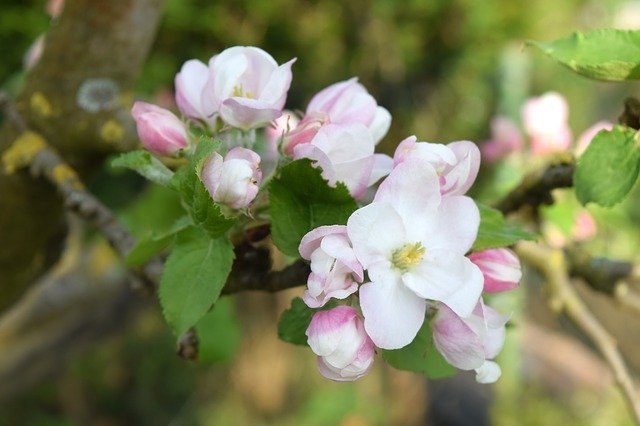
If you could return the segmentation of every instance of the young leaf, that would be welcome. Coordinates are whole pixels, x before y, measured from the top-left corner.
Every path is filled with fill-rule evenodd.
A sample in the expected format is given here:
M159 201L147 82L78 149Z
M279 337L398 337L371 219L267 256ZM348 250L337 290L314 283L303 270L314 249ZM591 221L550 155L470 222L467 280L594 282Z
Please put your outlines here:
M175 245L165 265L159 290L159 297L165 318L172 328L176 335L180 335L196 324L217 300L231 270L234 257L233 246L227 238L211 239L199 229L194 227L189 227L177 234Z
M480 224L477 237L472 248L475 251L508 246L516 243L521 240L535 240L535 236L513 225L506 223L505 219L501 212L488 206L477 203L480 211Z
M312 167L310 160L303 159L292 162L281 169L280 175L273 180L269 186L270 200L271 226L274 243L284 253L291 256L298 256L298 246L303 236L312 229L322 225L345 224L351 213L357 209L357 205L344 185L339 182L336 188L331 188L322 177L320 169Z
M307 337L305 333L311 321L313 315L315 311L306 305L301 298L297 297L292 300L291 304L291 308L284 311L281 316L278 325L278 335L281 340L298 345L307 345Z
M423 374L430 378L442 378L454 375L456 373L456 369L445 361L441 354L437 350L433 342L431 329L428 321L425 321L413 342L403 348L395 350L382 350L382 358L389 364L397 369L415 372Z
M574 183L578 200L584 205L591 201L603 206L610 207L621 201L629 192L638 178L640 167L640 149L635 138L636 134L635 130L628 128L617 126L611 131L602 131L597 134L578 161L574 175Z
M131 169L135 171L144 177L151 181L164 186L169 186L171 180L173 176L173 172L160 161L148 152L140 150L125 153L111 161L111 167L123 167Z
M586 33L577 32L569 37L549 42L529 42L533 45L563 65L584 76L598 80L615 81L631 80L640 78L640 30L597 29Z
M337 305L333 300L319 309L312 309L305 304L301 298L297 297L292 300L291 304L291 308L284 311L281 316L278 325L278 335L281 340L298 345L307 345L307 337L305 333L310 323L314 313L318 311L330 309Z
M157 234L153 233L139 240L126 257L125 264L130 267L133 266L138 266L147 262L154 256L167 247L173 240L176 234L191 224L189 217L183 217L174 223L174 224L168 231Z
M240 343L241 337L241 333L240 326L235 311L233 300L229 297L223 297L217 301L211 311L199 320L195 327L198 337L199 342L198 347L198 361L202 363L208 363L227 362L232 359Z

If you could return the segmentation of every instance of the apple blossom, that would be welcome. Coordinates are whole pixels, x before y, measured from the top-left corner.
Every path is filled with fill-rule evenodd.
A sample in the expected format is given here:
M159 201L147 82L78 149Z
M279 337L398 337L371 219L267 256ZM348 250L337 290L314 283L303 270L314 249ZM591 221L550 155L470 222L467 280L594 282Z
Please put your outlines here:
M131 113L136 122L138 135L144 146L151 152L161 155L172 155L185 148L188 144L188 140L187 131L185 125L170 111L148 103L137 101L132 108Z
M513 251L505 248L496 248L472 253L468 256L471 261L479 267L484 277L484 292L493 293L505 291L513 289L517 287L522 276L520 261Z
M513 152L520 150L523 146L523 137L516 123L504 116L497 116L491 120L491 139L483 144L481 148L483 158L490 162L494 162L504 157Z
M367 332L377 346L387 349L402 348L413 340L424 321L428 299L443 302L461 316L470 315L482 291L483 279L481 271L465 255L475 240L480 220L478 208L469 197L454 195L441 197L439 180L433 167L417 158L409 158L396 166L380 186L372 203L355 211L348 220L347 231L357 258L368 273L371 282L361 285L359 295Z
M296 145L310 142L321 127L327 124L340 124L347 125L359 123L368 128L371 133L373 145L377 144L388 132L391 122L391 115L384 107L378 106L376 101L367 91L365 87L358 83L357 77L328 86L319 92L311 99L304 116L299 125L285 136L284 151L291 156Z
M291 67L295 59L279 66L273 58L265 51L256 47L237 46L225 50L209 60L209 77L204 87L201 100L203 109L207 117L219 116L223 121L232 126L245 130L264 126L281 115L292 79Z
M188 117L194 119L202 120L206 122L212 122L212 117L207 116L202 105L202 98L205 85L209 77L209 69L204 63L196 59L192 59L185 62L182 66L180 72L175 75L175 97L178 107L183 114Z
M375 351L374 344L364 330L362 320L354 308L346 306L339 306L330 310L320 311L315 313L306 331L309 346L318 357L317 359L319 371L324 377L337 381L353 381L365 375L369 370L373 363Z
M530 99L525 104L522 110L523 122L525 130L531 139L532 153L536 155L542 155L554 152L566 150L571 146L572 138L571 130L568 126L568 106L565 98L555 92L549 92L539 97Z
M485 305L481 299L477 303L472 313L467 317L461 317L442 303L431 323L435 345L438 350L451 365L463 370L476 370L476 380L481 383L493 383L499 378L501 371L498 365L490 360L496 357L503 347L505 336L505 327L508 317L503 316L490 307Z
M354 253L347 235L347 227L343 225L320 226L309 232L302 239L298 250L303 258L311 261L311 273L308 280L308 286L303 295L303 300L310 308L317 308L322 306L331 298L343 299L356 292L358 287L357 282L362 282L364 277L363 269Z
M392 165L391 159L383 154L374 154L374 146L370 132L363 124L355 124L346 126L330 124L322 127L309 143L297 145L294 149L294 159L309 158L322 168L322 176L333 186L339 181L344 183L354 198L361 198L365 193L367 188L391 171Z
M223 159L220 154L214 153L205 160L200 177L214 201L236 209L245 208L252 202L258 192L262 174L259 168L260 156L247 148L237 147L230 150Z
M398 146L394 154L394 164L399 164L411 157L417 157L421 161L432 165L438 175L440 184L440 190L443 195L463 195L471 187L477 176L480 164L480 151L475 143L468 141L453 142L446 145L434 143L418 142L416 136L410 136L402 141Z

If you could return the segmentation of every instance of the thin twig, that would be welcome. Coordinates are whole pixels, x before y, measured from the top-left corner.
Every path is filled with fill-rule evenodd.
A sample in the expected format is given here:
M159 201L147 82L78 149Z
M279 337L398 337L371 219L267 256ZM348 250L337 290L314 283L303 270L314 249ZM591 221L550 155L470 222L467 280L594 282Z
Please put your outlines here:
M538 244L527 242L521 242L516 246L516 250L521 259L541 272L547 281L551 306L559 312L564 312L567 316L596 346L610 367L617 383L624 396L635 421L640 425L640 396L634 384L629 371L618 349L616 341L600 323L580 298L570 283L567 264L564 253L560 250L542 246Z
M505 197L494 206L504 214L514 212L525 206L529 206L536 209L541 205L552 204L554 200L550 192L555 189L571 187L573 183L574 162L572 157L557 159L555 163L548 165L525 176L520 184Z

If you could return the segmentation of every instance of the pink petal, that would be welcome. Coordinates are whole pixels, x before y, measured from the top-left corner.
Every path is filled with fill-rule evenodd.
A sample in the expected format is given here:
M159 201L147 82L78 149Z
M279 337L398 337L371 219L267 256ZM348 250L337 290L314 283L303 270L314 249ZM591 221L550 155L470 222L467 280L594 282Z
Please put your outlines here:
M193 59L185 62L181 68L180 72L175 76L176 98L176 103L183 114L191 118L198 119L208 119L203 109L201 102L203 91L209 77L209 68L199 60Z
M465 370L469 370L479 368L485 363L485 357L482 342L477 334L454 312L445 306L441 305L438 309L437 313L431 324L432 325L434 342L437 349L450 364L458 368Z
M224 99L219 112L222 119L231 126L246 130L253 128L264 126L279 117L282 113L280 109L273 108L271 104L259 100L237 97Z

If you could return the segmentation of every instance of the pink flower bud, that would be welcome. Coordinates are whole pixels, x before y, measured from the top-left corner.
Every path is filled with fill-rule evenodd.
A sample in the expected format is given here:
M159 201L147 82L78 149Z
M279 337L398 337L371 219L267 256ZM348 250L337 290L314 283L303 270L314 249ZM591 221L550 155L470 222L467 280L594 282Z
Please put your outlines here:
M245 130L264 126L279 117L286 100L292 77L291 68L295 58L280 66L276 62L267 52L256 47L237 46L225 50L209 60L209 77L204 87L202 97L202 107L206 117L220 116L223 121L232 126Z
M481 148L483 158L490 162L495 162L513 152L520 150L523 145L523 137L517 125L513 121L506 117L498 116L491 121L491 139L483 144Z
M522 111L524 128L531 139L532 153L535 155L542 155L554 152L567 150L571 146L572 138L571 131L568 126L568 106L565 98L555 92L550 92L539 97L528 100L525 104Z
M505 248L496 248L472 253L468 256L471 261L479 267L484 277L484 292L493 293L507 291L517 287L522 275L520 262L514 252Z
M144 146L150 151L159 155L172 155L185 148L188 144L188 138L185 125L170 111L148 103L138 101L134 103L131 113L136 122L138 135Z
M339 306L330 310L316 312L306 332L309 346L317 356L319 372L326 378L337 381L353 381L365 375L369 370L373 363L375 351L374 344L364 330L363 322L355 309L347 306Z
M597 225L594 219L588 211L582 210L577 214L575 222L572 231L573 236L576 241L584 241L588 240L592 238L596 235L597 231Z
M239 146L230 150L223 159L221 155L217 153L212 154L205 162L201 174L201 179L214 201L238 209L247 207L257 195L262 174L259 168L260 156L253 151Z
M493 309L487 306L480 300L470 316L464 318L460 317L444 304L439 304L438 311L431 324L436 348L451 365L463 370L476 370L476 381L483 383L491 383L496 381L501 373L499 366L493 362L489 361L497 356L501 350L505 340L505 325L508 317L503 316Z
M358 287L357 282L362 282L364 277L362 266L356 257L347 234L347 227L343 225L320 226L309 232L302 238L299 248L299 252L304 259L311 261L311 273L308 280L308 286L303 295L303 300L309 307L316 308L321 307L332 298L343 299L354 293Z

